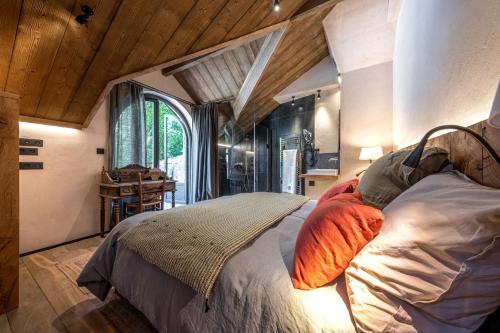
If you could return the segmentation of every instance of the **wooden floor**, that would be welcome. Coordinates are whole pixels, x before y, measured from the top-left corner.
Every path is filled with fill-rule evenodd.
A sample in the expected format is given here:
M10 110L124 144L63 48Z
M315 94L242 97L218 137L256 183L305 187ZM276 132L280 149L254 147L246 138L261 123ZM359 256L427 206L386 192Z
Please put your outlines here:
M104 304L89 293L85 293L68 279L56 265L87 253L93 252L102 240L96 237L34 254L21 258L20 267L20 304L19 308L6 314L0 315L0 333L29 333L34 332L38 333L55 332L97 332L101 333L114 332L120 332L96 309Z

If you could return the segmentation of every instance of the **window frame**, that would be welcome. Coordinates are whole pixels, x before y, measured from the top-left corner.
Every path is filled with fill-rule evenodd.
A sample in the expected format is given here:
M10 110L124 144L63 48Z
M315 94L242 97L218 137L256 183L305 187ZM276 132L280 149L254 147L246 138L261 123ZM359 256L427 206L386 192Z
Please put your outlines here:
M178 119L183 128L185 136L185 145L184 150L186 155L186 180L185 184L186 190L186 202L190 202L191 166L191 145L192 135L190 123L184 114L174 105L165 98L153 93L145 93L144 98L145 102L153 102L153 168L159 168L160 154L160 144L159 140L160 136L160 121L159 117L160 115L159 106L160 102L164 103L171 109ZM167 140L167 134L164 139ZM166 169L168 164L166 163Z

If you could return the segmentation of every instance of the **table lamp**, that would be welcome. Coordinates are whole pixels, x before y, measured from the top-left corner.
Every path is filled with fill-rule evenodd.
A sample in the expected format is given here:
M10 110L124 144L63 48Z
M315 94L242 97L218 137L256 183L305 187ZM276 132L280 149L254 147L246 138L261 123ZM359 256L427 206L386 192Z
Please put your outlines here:
M359 160L366 160L370 161L371 164L373 162L372 161L377 159L383 156L383 151L381 146L374 146L372 147L365 147L361 148L361 151L359 156Z

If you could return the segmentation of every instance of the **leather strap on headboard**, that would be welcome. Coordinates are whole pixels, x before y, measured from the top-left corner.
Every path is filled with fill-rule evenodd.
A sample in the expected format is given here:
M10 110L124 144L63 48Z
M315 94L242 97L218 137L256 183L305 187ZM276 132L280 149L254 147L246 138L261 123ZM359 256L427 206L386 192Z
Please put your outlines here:
M440 147L449 151L449 158L451 163L460 171L477 182L486 186L500 188L500 167L480 144L470 135L464 132L459 131L455 131L433 138L428 141L427 146L432 147ZM485 120L469 127L488 141L498 154L500 154L500 130L489 126ZM407 148L413 148L417 145L413 145Z

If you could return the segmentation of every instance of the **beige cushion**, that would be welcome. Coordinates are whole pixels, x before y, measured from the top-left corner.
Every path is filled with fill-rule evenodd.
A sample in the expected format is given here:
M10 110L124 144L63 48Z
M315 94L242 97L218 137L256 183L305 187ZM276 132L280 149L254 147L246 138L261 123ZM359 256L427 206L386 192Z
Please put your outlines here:
M482 186L449 172L428 176L399 196L384 210L385 222L379 235L358 254L346 270L346 277L353 316L360 332L469 332L478 328L488 314L500 307L500 190Z
M385 155L371 164L362 177L356 190L361 193L364 202L377 208L382 209L386 206L400 194L418 181L429 175L440 171L444 166L448 164L448 154L446 150L439 148L428 148L424 150L418 167L415 169L407 167L401 164L412 150L402 150Z

